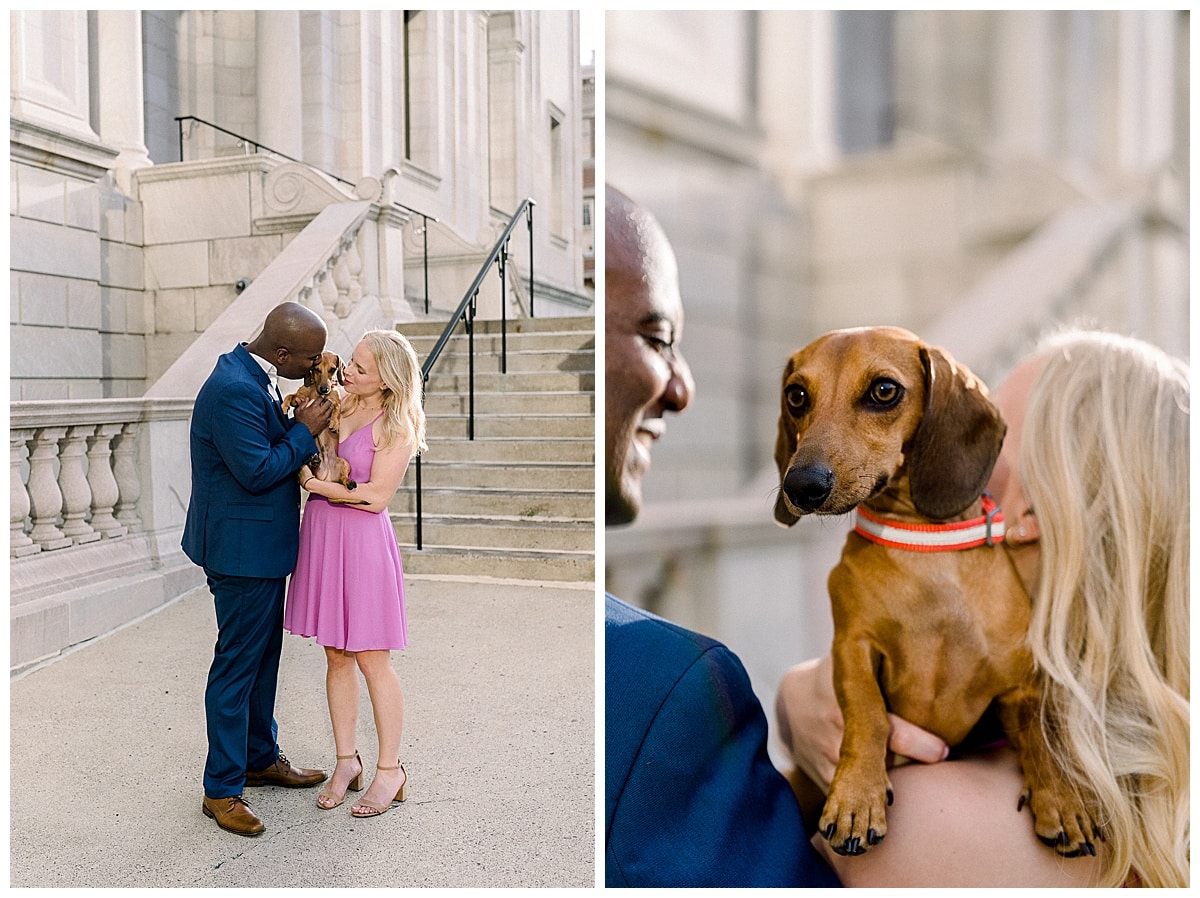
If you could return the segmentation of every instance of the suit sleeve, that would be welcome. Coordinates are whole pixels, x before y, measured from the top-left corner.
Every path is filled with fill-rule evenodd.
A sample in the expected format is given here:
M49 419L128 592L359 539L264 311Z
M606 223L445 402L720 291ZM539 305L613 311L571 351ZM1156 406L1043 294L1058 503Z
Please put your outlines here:
M316 442L305 425L291 421L283 439L272 442L269 417L274 412L250 387L234 384L215 413L220 419L213 422L212 437L220 456L242 488L254 495L262 494L298 471L306 459L317 451Z
M651 723L622 789L606 851L606 884L642 886L838 886L837 878L809 844L798 806L788 784L772 764L766 752L767 722L741 662L725 647L716 643L695 660L670 690Z

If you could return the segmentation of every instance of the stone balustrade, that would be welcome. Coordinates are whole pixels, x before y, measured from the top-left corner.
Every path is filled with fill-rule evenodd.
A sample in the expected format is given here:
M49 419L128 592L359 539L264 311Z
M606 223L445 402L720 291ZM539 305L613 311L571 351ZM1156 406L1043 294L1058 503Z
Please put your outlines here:
M10 657L12 670L19 670L115 628L170 601L202 583L202 573L182 555L180 540L189 492L188 428L192 399L123 399L12 402L10 406Z
M153 419L187 420L192 403L183 401L110 400L17 402L10 405L10 558L20 560L39 553L60 551L105 539L117 539L146 528L138 504L153 484L143 484L138 439L146 422Z

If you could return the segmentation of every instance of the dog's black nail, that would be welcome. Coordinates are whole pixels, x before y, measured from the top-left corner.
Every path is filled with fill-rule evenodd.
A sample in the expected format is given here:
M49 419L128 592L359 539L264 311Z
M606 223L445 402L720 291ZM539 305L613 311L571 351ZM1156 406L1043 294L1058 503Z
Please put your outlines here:
M887 790L887 804L890 808L894 801L894 795L893 790L889 787Z
M1026 794L1020 794L1017 809L1018 814L1022 810L1025 804L1026 800Z
M831 839L836 831L836 823L830 823L826 828L824 833L824 837L827 841Z
M872 846L877 845L882 839L873 828L868 830L867 839L867 843Z
M1091 842L1085 842L1083 848L1083 849L1089 856L1096 857L1096 850L1094 846Z
M863 850L861 846L861 839L858 837L851 837L844 846L847 854L853 856L863 853Z

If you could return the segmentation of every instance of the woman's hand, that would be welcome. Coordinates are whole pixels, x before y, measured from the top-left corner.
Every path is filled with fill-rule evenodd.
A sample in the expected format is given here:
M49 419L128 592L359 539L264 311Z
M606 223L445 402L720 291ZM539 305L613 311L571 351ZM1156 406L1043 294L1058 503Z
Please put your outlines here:
M844 724L833 686L832 661L828 656L799 664L789 669L782 677L776 698L776 714L781 740L797 767L826 793L836 768ZM894 715L888 714L892 727L888 745L892 752L917 761L931 763L946 759L949 748L940 738Z

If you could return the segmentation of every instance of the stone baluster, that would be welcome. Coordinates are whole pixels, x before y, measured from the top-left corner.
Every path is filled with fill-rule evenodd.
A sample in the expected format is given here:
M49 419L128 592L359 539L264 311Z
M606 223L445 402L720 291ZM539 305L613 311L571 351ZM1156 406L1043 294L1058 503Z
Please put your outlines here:
M128 530L113 517L113 510L120 497L120 491L112 468L112 439L121 433L122 424L101 424L96 427L94 433L89 439L87 480L90 487L92 507L91 527L105 538L115 538L125 534Z
M136 441L139 425L135 422L123 424L120 432L114 439L112 452L114 460L113 471L120 497L116 506L115 518L130 531L136 530L142 525L137 510L137 504L141 494L141 484L136 464Z
M363 282L362 278L363 266L362 256L359 247L359 241L364 229L360 228L350 240L347 250L347 262L350 276L349 295L349 303L352 309L358 306L363 294Z
M86 520L92 504L91 490L84 468L87 438L94 432L95 425L78 425L68 428L66 435L60 440L59 453L59 486L62 494L63 534L70 537L74 544L89 543L100 539L100 534L93 530Z
M323 304L323 312L334 310L337 304L338 290L334 283L333 270L336 264L335 258L318 274L318 291Z
M30 469L28 485L32 526L30 537L45 550L61 549L72 544L72 540L64 534L58 526L58 519L63 506L63 497L54 473L54 463L57 458L59 441L66 433L67 427L38 428L34 435L29 461Z
M10 431L10 465L11 469L10 482L10 558L20 558L40 552L40 548L24 531L24 525L30 511L30 502L29 493L21 474L21 467L27 445L34 435L34 429L16 429Z
M347 248L344 242L339 248L339 252L332 265L333 282L336 288L336 296L334 300L333 309L338 318L345 318L349 315L351 307L349 298L350 292L351 276Z

